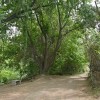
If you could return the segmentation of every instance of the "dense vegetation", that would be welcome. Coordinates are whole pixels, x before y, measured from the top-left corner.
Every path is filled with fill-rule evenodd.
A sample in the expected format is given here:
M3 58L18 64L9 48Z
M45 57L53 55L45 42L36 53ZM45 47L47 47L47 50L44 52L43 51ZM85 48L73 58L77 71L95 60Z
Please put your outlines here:
M85 71L85 67L84 67L89 61L91 66L94 66L90 61L91 57L92 50L96 51L96 52L99 57L99 31L97 31L100 27L99 28L100 14L100 10L98 4L98 2L95 2L95 6L91 5L89 0L21 0L0 0L0 81L5 83L9 80L30 77L41 74L57 74L61 75L68 74L72 74L81 73ZM91 77L93 75L91 69L94 70L92 69L94 68L90 67L90 71Z

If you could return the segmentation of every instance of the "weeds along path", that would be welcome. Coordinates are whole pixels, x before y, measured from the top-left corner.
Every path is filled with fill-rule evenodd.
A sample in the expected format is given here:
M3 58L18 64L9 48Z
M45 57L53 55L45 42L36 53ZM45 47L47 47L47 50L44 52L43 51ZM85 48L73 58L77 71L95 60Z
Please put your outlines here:
M86 79L86 75L82 74L83 75L67 76L43 76L39 77L32 82L25 82L18 86L19 85L15 86L0 86L0 100L100 100L100 98L99 98L92 96L90 92L89 93L88 85Z

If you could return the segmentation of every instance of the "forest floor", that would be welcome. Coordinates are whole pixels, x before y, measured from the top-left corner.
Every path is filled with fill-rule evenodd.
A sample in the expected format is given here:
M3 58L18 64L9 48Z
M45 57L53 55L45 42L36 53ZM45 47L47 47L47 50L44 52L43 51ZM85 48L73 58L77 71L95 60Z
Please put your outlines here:
M82 75L68 76L42 76L37 78L32 82L25 82L20 85L14 86L6 85L8 86L3 85L5 86L0 86L0 100L100 100L100 97L96 96L91 93L91 89L89 87L88 83L86 79L87 78L85 74L80 74Z

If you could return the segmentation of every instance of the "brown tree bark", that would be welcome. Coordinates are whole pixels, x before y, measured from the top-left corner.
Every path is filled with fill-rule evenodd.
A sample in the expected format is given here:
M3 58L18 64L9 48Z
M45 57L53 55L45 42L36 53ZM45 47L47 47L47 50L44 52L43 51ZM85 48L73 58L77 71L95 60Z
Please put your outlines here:
M89 50L90 60L90 78L92 82L93 86L97 86L95 87L100 86L100 54L95 50L98 50L98 46L92 46L92 48L91 46Z

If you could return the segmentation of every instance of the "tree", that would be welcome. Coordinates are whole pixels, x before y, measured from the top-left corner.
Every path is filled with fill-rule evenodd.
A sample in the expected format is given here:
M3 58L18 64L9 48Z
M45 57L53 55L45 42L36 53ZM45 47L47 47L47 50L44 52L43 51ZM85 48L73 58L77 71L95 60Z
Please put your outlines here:
M90 29L86 32L88 32L88 35L86 37L88 41L88 51L90 66L89 64L90 70L89 75L93 86L96 87L100 86L100 78L99 80L100 74L100 62L99 64L100 60L100 55L99 50L100 52L99 44L100 46L100 40L99 42L100 36L99 34L100 30L99 24L100 18L100 13L99 8L96 1L95 2L95 8L96 6L95 11L97 15L96 24L96 29L94 30L95 29Z
M6 28L6 30L10 27L17 27L19 31L20 31L24 38L24 42L26 45L28 49L29 50L25 52L30 52L30 55L35 63L38 64L40 71L40 73L46 73L53 64L56 58L57 53L63 41L63 38L68 34L78 29L83 29L83 26L87 24L88 25L90 25L90 22L95 19L93 19L86 23L87 19L91 16L85 16L85 12L87 9L82 10L82 8L83 8L87 7L84 5L88 2L85 2L85 0L79 1L81 0L43 0L45 1L37 0L27 0L19 1L21 0L16 1L12 0L8 1L3 0L1 7L2 8L1 12L2 12L4 17L1 18L1 28L2 32L4 29L2 28ZM83 10L83 13L79 13L82 12Z
M89 65L90 70L89 75L90 80L93 86L99 86L100 84L99 85L100 79L99 80L100 72L100 62L99 64L100 58L100 53L99 55L100 47L99 49L100 41L99 42L100 37L99 33L96 29L90 28L92 29L87 29L86 33L85 34L85 38L86 42L85 40L85 46L87 50L88 58L90 64Z

